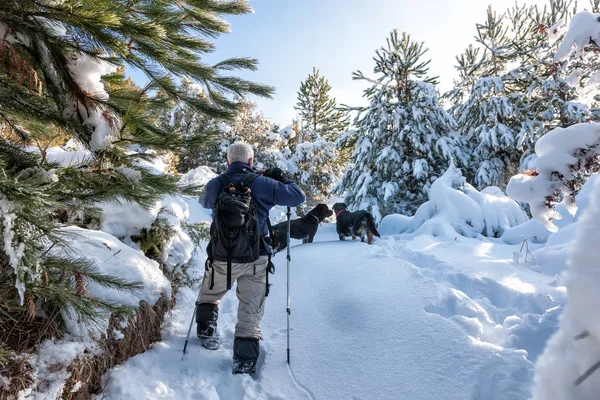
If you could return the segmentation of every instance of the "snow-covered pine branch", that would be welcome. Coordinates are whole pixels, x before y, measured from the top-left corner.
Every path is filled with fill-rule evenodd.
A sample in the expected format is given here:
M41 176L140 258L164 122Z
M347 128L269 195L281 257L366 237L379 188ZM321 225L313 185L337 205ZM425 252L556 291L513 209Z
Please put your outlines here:
M536 145L535 169L515 176L511 179L507 188L507 194L515 200L528 203L534 217L552 231L558 230L552 221L561 218L560 214L556 212L555 206L563 202L571 214L575 213L574 195L589 175L600 170L599 160L600 152L600 123L591 123L577 124L567 128L558 128L539 139Z

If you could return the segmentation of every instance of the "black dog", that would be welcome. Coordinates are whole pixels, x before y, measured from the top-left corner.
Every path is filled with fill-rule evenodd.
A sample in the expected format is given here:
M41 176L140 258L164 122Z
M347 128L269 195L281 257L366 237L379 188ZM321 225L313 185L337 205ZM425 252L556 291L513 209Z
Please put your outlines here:
M324 204L319 204L307 214L304 217L290 221L290 237L296 239L302 239L304 243L312 243L314 237L320 224L324 219L333 215L333 212ZM277 243L276 252L281 251L287 247L287 221L273 226L273 229Z
M368 211L361 211L351 212L347 210L347 205L344 203L335 203L333 209L336 215L336 229L340 239L344 241L346 236L351 236L353 240L360 236L362 242L364 242L364 238L366 234L368 244L372 244L373 236L381 237L376 227L373 216Z

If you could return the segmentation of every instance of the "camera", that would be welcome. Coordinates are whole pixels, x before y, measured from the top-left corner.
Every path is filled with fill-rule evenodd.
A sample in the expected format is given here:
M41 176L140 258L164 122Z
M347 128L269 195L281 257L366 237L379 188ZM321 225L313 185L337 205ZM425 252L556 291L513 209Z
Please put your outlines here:
M269 178L282 182L286 177L284 172L281 168L275 167L274 168L270 168L264 171L263 171L262 175Z

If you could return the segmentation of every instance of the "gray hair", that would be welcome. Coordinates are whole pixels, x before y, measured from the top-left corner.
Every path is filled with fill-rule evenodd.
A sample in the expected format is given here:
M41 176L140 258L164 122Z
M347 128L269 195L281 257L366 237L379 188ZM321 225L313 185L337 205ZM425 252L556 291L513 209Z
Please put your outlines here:
M239 162L247 163L249 160L254 158L254 152L252 148L249 144L242 142L237 142L228 147L227 154L228 163Z

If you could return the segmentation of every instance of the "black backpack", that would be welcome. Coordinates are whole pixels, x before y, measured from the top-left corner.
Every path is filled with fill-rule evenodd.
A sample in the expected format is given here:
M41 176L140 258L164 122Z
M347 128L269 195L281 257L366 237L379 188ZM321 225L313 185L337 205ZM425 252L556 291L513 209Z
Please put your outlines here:
M229 175L223 174L219 176L223 188L215 203L213 221L210 228L210 241L207 249L208 259L211 265L213 260L227 262L227 289L231 289L231 263L250 263L259 259L262 239L262 232L259 225L255 202L251 195L250 185L258 175L250 173L236 184ZM214 272L211 284L211 290L214 284Z

